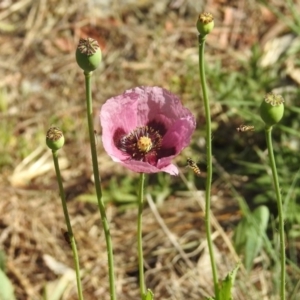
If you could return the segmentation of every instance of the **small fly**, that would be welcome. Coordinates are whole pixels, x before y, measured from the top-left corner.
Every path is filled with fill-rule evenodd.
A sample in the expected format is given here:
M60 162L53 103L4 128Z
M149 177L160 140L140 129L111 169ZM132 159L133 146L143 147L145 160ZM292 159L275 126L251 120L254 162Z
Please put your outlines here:
M241 132L254 131L254 126L248 125L241 125L237 128L235 129L239 132Z
M66 232L65 230L61 228L61 232L64 237L65 241L70 245L71 245L71 241L70 236L67 230Z
M191 158L187 158L187 161L188 167L192 169L195 174L195 175L200 176L201 172L200 168L197 165Z

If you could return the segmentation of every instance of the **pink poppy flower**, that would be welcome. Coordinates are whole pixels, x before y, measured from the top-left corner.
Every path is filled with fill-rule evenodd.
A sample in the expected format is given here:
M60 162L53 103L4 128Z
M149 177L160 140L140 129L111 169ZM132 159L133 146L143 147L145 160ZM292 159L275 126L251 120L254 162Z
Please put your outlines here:
M155 173L162 171L166 172L172 175L178 175L178 168L170 161L183 150L190 142L191 137L196 125L195 118L188 109L183 107L178 97L165 89L158 87L137 87L126 91L121 95L108 99L101 109L100 116L100 120L102 128L102 138L104 148L114 161L119 162L129 169L136 172Z

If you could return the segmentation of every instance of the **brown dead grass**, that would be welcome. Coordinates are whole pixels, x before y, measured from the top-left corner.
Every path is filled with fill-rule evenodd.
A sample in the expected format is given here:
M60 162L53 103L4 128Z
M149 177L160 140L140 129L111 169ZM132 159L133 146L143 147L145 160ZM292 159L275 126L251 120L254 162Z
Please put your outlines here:
M52 191L42 193L37 191L26 191L9 188L4 191L3 197L10 200L1 202L1 226L2 230L1 241L8 257L8 274L15 286L18 299L39 299L41 290L46 283L61 277L66 271L67 267L72 268L72 256L70 248L63 238L61 229L65 229L63 216L57 193ZM209 263L204 233L203 216L195 199L196 194L186 192L185 197L178 196L165 203L158 211L163 221L163 227L159 225L150 207L144 210L144 252L146 264L146 274L147 286L153 290L158 299L200 299L204 295L209 295L212 291ZM106 261L105 244L98 213L94 206L71 201L69 205L72 223L79 251L80 263L84 274L83 279L85 299L108 299L107 265ZM136 237L136 226L135 222L136 210L129 210L123 213L112 207L108 207L107 211L111 222L111 231L114 246L117 284L117 289L122 299L138 299ZM218 261L226 266L221 268L223 275L232 265L232 254L227 258L223 253L229 253L226 247L222 246L222 237L215 240L220 247L220 251L216 248L218 255ZM65 293L64 299L76 299L76 290L73 282L71 290ZM60 271L56 263L61 263L65 265L64 269ZM54 262L48 263L50 257Z
M42 290L47 283L61 279L68 268L73 266L70 248L63 238L61 231L65 227L51 161L44 147L27 162L22 164L22 160L44 143L44 134L49 126L54 123L66 131L66 146L61 154L71 217L79 250L80 264L83 271L83 282L85 299L109 299L105 245L98 212L94 205L73 201L74 197L91 189L91 169L85 120L83 77L74 59L74 52L79 38L89 36L97 39L103 51L103 65L94 73L93 92L95 111L109 97L137 85L160 85L168 89L175 73L179 78L188 68L184 63L187 57L197 63L197 56L195 22L197 12L192 1L161 1L161 5L146 1L139 1L134 5L114 3L111 7L101 7L101 1L29 0L10 1L1 1L0 12L0 72L1 78L0 87L4 92L6 109L1 113L1 117L14 134L5 141L5 152L9 154L9 163L3 167L0 179L1 198L0 205L0 245L7 255L8 275L14 285L17 299L41 299ZM153 290L156 299L201 299L212 294L212 282L203 225L203 214L194 192L188 192L183 195L175 195L159 208L158 216L152 208L146 208L144 216L144 248L147 286ZM212 12L216 19L216 29L207 42L212 61L218 57L233 68L235 56L244 54L276 21L272 14L251 1L211 1L205 9ZM135 209L121 212L116 208L110 205L107 209L111 224L111 231L114 245L118 299L138 299ZM235 299L269 299L270 286L269 273L255 271L247 281L241 271ZM225 275L234 265L236 255L228 250L221 232L215 229L215 245L221 276ZM112 176L129 176L121 168L111 163L99 145L99 156L104 184ZM230 222L239 215L233 211L229 214L223 214L224 207L214 207L218 221ZM77 299L74 281L66 291L63 299ZM183 100L191 107L189 94L182 94ZM218 194L218 202L229 201ZM231 231L229 226L226 234L230 239ZM164 223L157 222L159 214ZM65 268L58 268L57 263L63 264ZM255 295L254 287L261 291ZM263 23L262 16L269 16Z

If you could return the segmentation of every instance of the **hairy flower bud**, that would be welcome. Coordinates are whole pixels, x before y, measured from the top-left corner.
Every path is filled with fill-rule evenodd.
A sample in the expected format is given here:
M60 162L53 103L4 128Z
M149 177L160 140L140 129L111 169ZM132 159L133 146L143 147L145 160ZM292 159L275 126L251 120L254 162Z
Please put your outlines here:
M86 72L91 72L95 70L99 65L102 59L102 55L101 50L97 41L91 38L88 38L84 39L80 39L78 46L76 50L76 60L80 68L84 70Z
M46 137L46 143L48 147L52 150L58 150L63 147L65 140L62 132L59 128L55 127L51 127L47 132Z
M282 96L271 93L268 93L262 103L260 107L260 116L267 126L272 126L276 124L282 119L284 111L284 100Z
M212 14L210 13L201 13L199 16L196 24L198 32L202 35L206 35L210 33L213 30L214 26L214 19Z

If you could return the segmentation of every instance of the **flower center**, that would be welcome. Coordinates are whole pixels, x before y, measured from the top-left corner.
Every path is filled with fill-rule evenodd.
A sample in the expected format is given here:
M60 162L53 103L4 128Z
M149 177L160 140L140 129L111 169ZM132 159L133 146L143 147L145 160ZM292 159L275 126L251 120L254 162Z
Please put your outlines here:
M138 148L141 152L145 152L146 153L150 151L152 147L152 142L150 138L146 136L141 136L143 137L140 137L137 143Z
M144 126L140 126L128 133L124 129L120 127L116 128L113 134L113 141L117 149L118 149L128 156L123 160L126 161L134 160L136 161L145 162L155 166L160 159L166 157L173 156L176 152L175 146L167 147L162 146L163 139L164 139L167 132L167 129L164 123L155 120L151 120Z
M162 144L162 136L158 130L156 130L149 126L141 126L132 131L128 135L123 132L116 133L115 143L118 149L127 154L132 159L140 161L152 162L155 163L158 158L157 156Z

